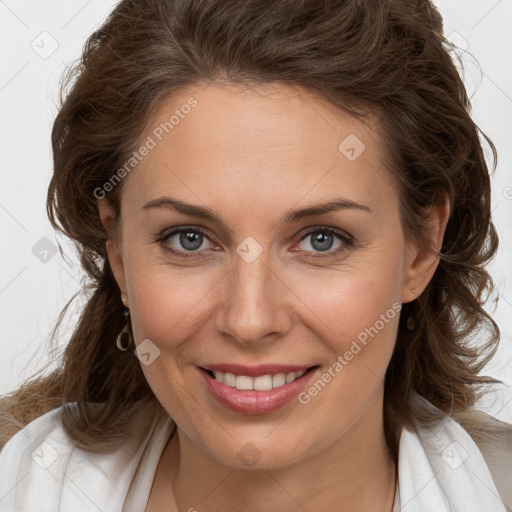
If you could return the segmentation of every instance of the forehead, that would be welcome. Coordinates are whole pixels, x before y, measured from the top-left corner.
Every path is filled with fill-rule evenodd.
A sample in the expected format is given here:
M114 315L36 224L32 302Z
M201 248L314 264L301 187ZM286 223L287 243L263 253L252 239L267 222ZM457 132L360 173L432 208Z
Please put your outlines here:
M251 201L263 206L278 205L282 208L290 207L302 198L313 201L334 190L351 194L350 199L371 202L382 198L383 187L392 191L394 185L384 166L382 145L373 118L366 123L334 107L325 100L300 88L277 84L268 84L250 88L228 84L200 84L177 92L161 102L152 114L139 143L152 146L130 175L126 187L132 205L142 207L145 202L167 194L207 202L211 200L218 206L236 208Z

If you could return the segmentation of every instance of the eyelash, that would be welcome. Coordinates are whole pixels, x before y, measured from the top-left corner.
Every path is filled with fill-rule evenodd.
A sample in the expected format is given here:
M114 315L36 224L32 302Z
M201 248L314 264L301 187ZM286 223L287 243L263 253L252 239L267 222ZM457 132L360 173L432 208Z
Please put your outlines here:
M299 242L305 239L312 234L319 233L331 234L338 238L344 244L336 250L318 251L304 251L309 257L316 258L325 258L337 255L355 245L355 241L351 236L344 232L335 228L324 226L319 226L311 229L301 235ZM202 235L211 242L210 238L206 231L198 227L189 227L185 226L174 230L169 233L162 232L155 241L166 251L174 255L185 259L189 258L196 259L203 257L201 253L205 251L177 251L164 244L174 235L186 232L191 232ZM300 250L295 252L301 252Z

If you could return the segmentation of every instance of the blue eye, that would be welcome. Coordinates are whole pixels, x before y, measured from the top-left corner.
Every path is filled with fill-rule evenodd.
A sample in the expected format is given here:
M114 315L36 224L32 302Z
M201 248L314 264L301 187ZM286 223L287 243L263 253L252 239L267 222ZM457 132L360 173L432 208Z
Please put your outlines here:
M211 242L204 232L200 229L196 228L180 228L166 235L159 240L165 248L171 252L184 257L197 257L196 254L185 254L188 253L199 253L212 247L205 247L204 245L206 241ZM169 247L170 244L173 247Z
M299 249L305 252L323 253L327 252L329 255L340 252L352 243L351 238L343 232L330 228L325 228L316 228L307 232L300 240L299 244L308 241L305 248Z

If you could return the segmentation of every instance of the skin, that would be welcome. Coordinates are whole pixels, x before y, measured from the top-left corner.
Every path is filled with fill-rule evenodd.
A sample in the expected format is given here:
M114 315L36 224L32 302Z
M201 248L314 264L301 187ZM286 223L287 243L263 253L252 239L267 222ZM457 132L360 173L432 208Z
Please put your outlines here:
M141 141L193 96L198 103L122 182L120 228L107 243L109 260L122 294L126 294L136 345L149 338L161 352L143 371L157 398L177 424L177 431L162 454L147 510L249 510L254 511L339 510L391 511L393 503L395 466L384 439L382 408L384 375L395 344L399 314L395 315L307 406L295 399L278 411L253 417L228 410L212 399L195 366L208 363L281 363L319 365L318 377L349 349L354 339L394 305L414 300L424 290L435 270L438 257L404 236L400 219L398 193L383 160L382 143L372 122L365 124L305 91L283 85L264 85L249 90L226 83L194 86L168 99L154 112ZM164 247L186 252L177 235L161 243L154 241L162 231L185 226L201 227L208 232L197 259L170 254ZM144 205L165 195L215 210L225 224L186 215L169 208L143 209ZM342 197L369 209L346 208L290 223L280 221L287 212ZM309 228L336 227L354 239L351 245L333 235L333 247L320 251L312 236L301 239ZM450 210L446 205L432 208L429 214L431 244L439 249ZM367 148L352 162L337 147L349 134L355 134ZM236 247L250 235L263 250L259 257L249 264L237 254ZM116 213L106 198L97 203L104 228L111 230ZM254 444L260 459L249 468L239 454L247 443Z

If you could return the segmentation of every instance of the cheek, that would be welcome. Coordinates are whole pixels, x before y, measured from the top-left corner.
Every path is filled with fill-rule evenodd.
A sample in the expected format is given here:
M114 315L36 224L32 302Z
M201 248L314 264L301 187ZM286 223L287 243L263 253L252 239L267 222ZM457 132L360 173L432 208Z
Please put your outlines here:
M293 282L293 291L305 306L304 310L309 310L310 325L321 327L321 337L331 341L333 348L341 350L345 348L348 339L355 339L358 335L378 322L379 331L384 329L381 324L381 315L385 316L385 326L398 320L397 312L401 307L401 293L402 265L400 257L396 254L396 258L380 258L359 264L336 273L326 274L303 273L290 278Z
M126 267L127 283L128 292L130 297L130 307L136 341L149 338L162 348L173 348L187 339L206 314L209 300L215 293L215 284L219 279L216 272L200 271L189 268L174 268L164 263L145 263L144 254L139 257L135 254L127 263Z

